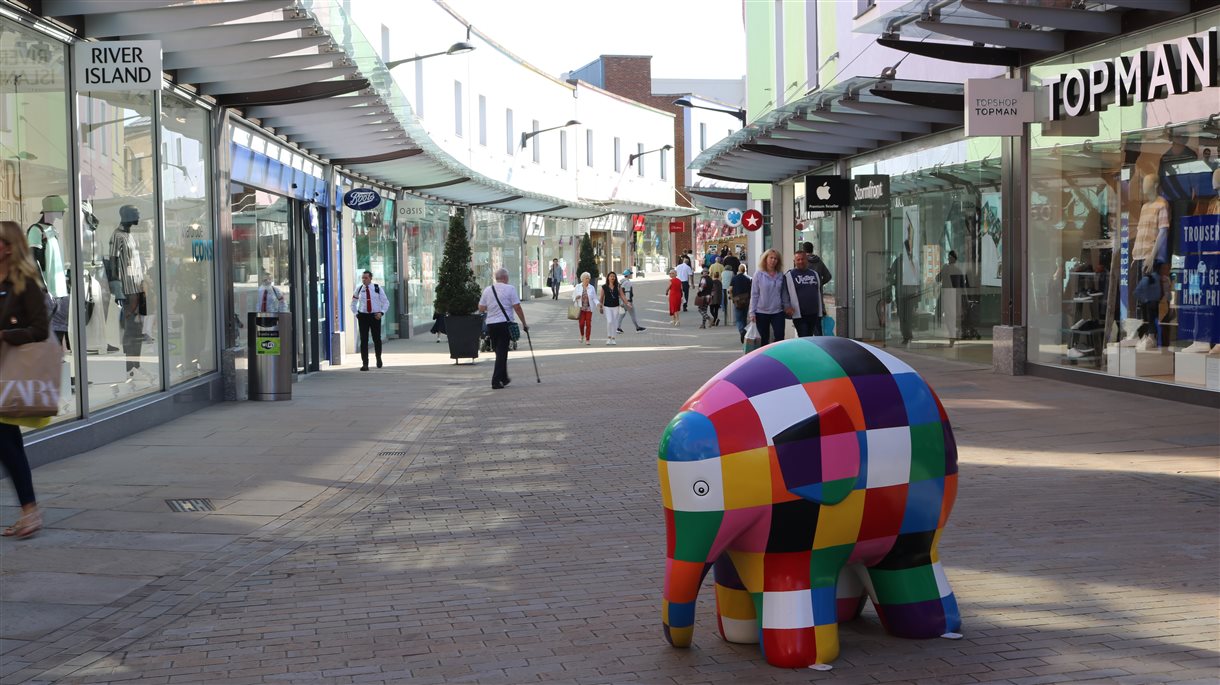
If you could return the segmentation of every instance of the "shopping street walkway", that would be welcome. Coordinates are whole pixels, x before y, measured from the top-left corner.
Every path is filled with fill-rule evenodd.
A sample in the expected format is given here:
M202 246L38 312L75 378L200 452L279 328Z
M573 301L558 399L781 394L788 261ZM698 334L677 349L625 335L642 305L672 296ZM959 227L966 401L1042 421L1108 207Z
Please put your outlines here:
M754 646L725 644L716 636L712 591L701 594L693 650L673 650L662 639L659 610L665 539L656 477L656 447L663 427L690 393L739 353L735 328L698 329L693 311L679 330L665 325L660 282L646 279L636 285L647 306L646 333L624 333L617 348L601 345L605 322L596 319L593 346L579 346L563 300L527 303L543 383L536 383L525 346L510 359L511 387L490 390L490 359L454 366L431 336L391 343L381 371L329 370L297 383L293 402L222 404L91 452L39 468L34 475L49 527L35 540L0 542L0 682L87 683L432 683L892 683L1219 682L1220 650L1220 421L1215 410L1043 380L994 376L989 369L905 355L936 387L956 427L961 463L960 494L940 552L964 615L964 640L906 641L885 636L871 608L841 633L842 655L830 673L770 668ZM215 512L173 513L165 503L170 498L210 498ZM0 517L14 517L12 489L4 482Z

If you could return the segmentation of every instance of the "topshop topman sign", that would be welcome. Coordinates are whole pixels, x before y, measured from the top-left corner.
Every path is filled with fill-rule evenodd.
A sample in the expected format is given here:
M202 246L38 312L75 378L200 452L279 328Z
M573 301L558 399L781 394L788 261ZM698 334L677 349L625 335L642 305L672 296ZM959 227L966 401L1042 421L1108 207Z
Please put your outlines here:
M82 42L75 44L74 72L77 91L155 91L160 89L162 78L162 49L160 40L136 40L132 41Z
M1050 85L1051 120L1059 120L1104 110L1116 100L1120 106L1163 99L1176 94L1199 91L1206 87L1216 87L1220 81L1220 28L1213 28L1205 32L1173 41L1145 47L1133 55L1123 55L1063 74L1059 81Z

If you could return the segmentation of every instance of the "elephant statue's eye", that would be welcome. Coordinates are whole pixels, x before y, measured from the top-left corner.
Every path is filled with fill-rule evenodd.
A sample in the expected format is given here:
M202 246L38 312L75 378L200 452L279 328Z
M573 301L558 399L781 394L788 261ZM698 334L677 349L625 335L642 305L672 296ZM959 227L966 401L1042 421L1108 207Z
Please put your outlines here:
M710 492L710 486L706 481L700 480L693 483L693 493L700 497L705 496Z

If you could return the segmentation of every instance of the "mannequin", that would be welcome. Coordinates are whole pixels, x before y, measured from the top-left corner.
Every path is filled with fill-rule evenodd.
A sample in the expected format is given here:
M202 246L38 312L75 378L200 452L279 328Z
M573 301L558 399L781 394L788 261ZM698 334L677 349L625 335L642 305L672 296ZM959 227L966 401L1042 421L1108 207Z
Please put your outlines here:
M1119 345L1127 347L1136 346L1139 338L1145 337L1150 327L1145 317L1132 314L1143 309L1136 300L1135 290L1141 279L1153 271L1154 263L1169 261L1166 257L1170 215L1168 202L1159 195L1159 179L1154 173L1143 176L1141 184L1143 202L1137 223L1132 230L1128 281L1129 286L1128 317L1124 324L1124 330L1128 335ZM1148 349L1148 343L1143 343L1139 346Z
M107 272L111 294L120 302L120 322L123 350L127 357L126 366L129 379L133 378L140 367L140 358L143 336L143 318L147 313L147 303L145 289L146 270L140 250L139 242L130 229L141 221L139 210L133 205L123 205L120 209L120 224L111 237L109 255L110 263Z
M33 255L41 270L48 292L57 305L51 320L51 328L62 345L67 340L70 305L69 280L60 233L62 229L56 227L57 222L61 225L66 206L62 198L55 194L42 199L42 210L39 220L29 227L26 235Z
M104 267L97 231L100 221L93 213L91 201L82 201L82 241L83 249L81 257L86 303L86 319L85 340L89 353L98 353L108 348L105 333L105 324L111 299L106 282Z

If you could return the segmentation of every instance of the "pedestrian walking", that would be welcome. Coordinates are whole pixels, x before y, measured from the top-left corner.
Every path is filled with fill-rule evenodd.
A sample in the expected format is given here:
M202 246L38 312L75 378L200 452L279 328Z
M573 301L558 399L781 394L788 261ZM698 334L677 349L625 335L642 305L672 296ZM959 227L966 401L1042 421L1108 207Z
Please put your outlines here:
M682 311L688 311L689 300L690 282L693 275L693 270L689 262L689 257L684 257L675 268L676 274L681 284L682 306Z
M732 304L735 310L735 320L740 340L744 345L744 339L751 298L751 280L747 273L745 264L739 264L737 273L733 277L730 283L730 288Z
M522 309L519 295L515 287L509 283L509 273L507 269L499 268L494 273L495 282L484 289L478 307L479 311L487 316L485 322L495 356L491 385L492 389L502 389L512 381L507 372L507 357L514 324L514 313L520 321L521 329L528 333L529 329Z
M558 258L554 258L550 266L548 280L548 284L552 291L552 299L557 301L560 287L563 280L563 270Z
M39 269L29 250L29 245L18 222L0 220L0 341L8 345L17 346L45 341L51 335L46 293L43 288ZM0 531L0 535L25 539L34 535L42 528L42 518L36 500L31 471L23 442L22 427L37 428L50 424L50 417L34 419L0 417L0 460L16 491L22 513L14 524Z
M629 313L637 333L647 329L640 325L638 321L634 304L634 287L632 281L633 273L633 269L627 269L623 272L620 286L626 296L625 304L627 313ZM622 334L622 316L616 331Z
M361 371L369 371L368 343L369 335L372 335L377 368L383 368L382 355L381 322L385 312L389 309L388 299L380 285L372 282L373 275L371 271L365 270L361 276L362 283L353 295L350 308L357 316L360 339L360 351L362 362Z
M701 318L701 322L700 329L706 329L711 318L709 312L713 290L712 281L705 268L700 275L697 285L695 303Z
M711 281L711 291L709 297L709 312L712 320L710 326L720 326L720 319L721 304L724 296L724 291L720 277L720 274L712 275L709 268L709 277ZM719 266L718 264L712 266Z
M257 311L260 313L275 313L288 311L286 300L282 292L276 287L270 274L263 271L263 280L258 292L257 299L258 304Z
M602 284L599 311L605 315L607 323L607 338L606 345L617 345L616 332L620 332L619 327L619 320L624 306L628 306L626 295L619 284L616 272L610 271L606 277L606 282Z
M822 325L823 308L821 276L810 264L808 254L802 250L794 253L794 267L786 273L786 287L792 310L792 318L797 337L821 336L823 332Z
M429 332L436 335L436 343L441 343L441 334L447 334L445 328L445 315L438 310L434 310L433 318L434 322Z
M752 281L749 320L756 323L760 336L761 345L765 346L773 341L784 340L785 314L792 315L792 309L782 270L782 256L774 249L768 249L763 254L759 262L757 271Z
M669 270L668 274L670 278L670 282L666 292L668 298L669 312L671 319L671 326L680 326L679 320L684 300L683 295L683 282L679 279L676 268Z
M580 309L578 320L578 343L590 345L592 313L593 308L598 306L597 290L590 282L591 276L589 272L585 272L580 275L580 283L573 292L573 302L579 305Z
M720 286L723 276L724 266L718 254L708 269L708 273L717 284L717 288L716 297L711 308L712 317L714 321L713 325L719 325L718 316L719 310L723 304L724 292L724 288Z

